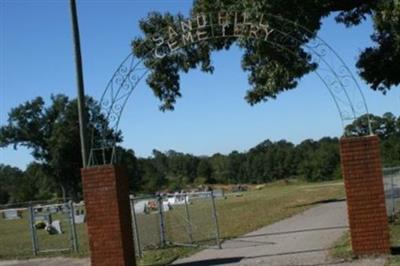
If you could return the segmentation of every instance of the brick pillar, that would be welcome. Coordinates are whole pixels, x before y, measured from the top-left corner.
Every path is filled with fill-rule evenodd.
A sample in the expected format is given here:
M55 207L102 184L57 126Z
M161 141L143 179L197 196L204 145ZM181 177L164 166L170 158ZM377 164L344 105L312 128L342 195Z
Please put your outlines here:
M91 256L91 266L135 266L135 255L134 250L128 187L128 180L124 168L112 165L107 165L81 169L83 190L87 216L87 226Z
M382 169L380 155L379 137L375 136L341 138L341 157L342 171L344 178L347 198L348 214L350 229L352 247L354 255L362 255L385 254L390 253L390 246L388 220L386 212Z

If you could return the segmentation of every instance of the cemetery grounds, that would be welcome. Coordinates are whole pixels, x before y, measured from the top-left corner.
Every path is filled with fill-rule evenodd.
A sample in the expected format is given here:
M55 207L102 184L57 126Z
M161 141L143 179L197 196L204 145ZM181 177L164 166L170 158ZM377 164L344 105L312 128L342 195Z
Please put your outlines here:
M226 194L225 198L217 199L216 204L220 233L222 240L233 238L299 213L322 202L344 199L345 195L342 182L307 183L299 181L285 182L281 181L266 185L260 189L256 189L245 192ZM0 218L0 260L33 258L32 248L27 211L22 211L22 219L16 220L7 220ZM167 246L162 249L147 249L140 260L140 265L164 265L180 257L187 256L199 250L202 247L187 247ZM55 252L39 253L39 257L56 256L62 256L85 257L89 256L85 224L76 224L79 247L79 252ZM68 231L60 235L49 235L45 230L38 231L39 245L49 250L68 247L70 245ZM186 238L186 232L181 228L169 223L177 221L182 211L179 207L166 213L167 238L177 240ZM195 203L191 207L192 218L204 226L213 227L209 221L209 215L204 215L204 205ZM144 237L158 235L153 230L157 227L156 220L143 216L144 221L140 227L140 235ZM53 220L63 218L57 216L63 214L54 214ZM69 230L67 225L63 227L65 231ZM205 231L211 228L200 228ZM202 219L206 219L202 224Z

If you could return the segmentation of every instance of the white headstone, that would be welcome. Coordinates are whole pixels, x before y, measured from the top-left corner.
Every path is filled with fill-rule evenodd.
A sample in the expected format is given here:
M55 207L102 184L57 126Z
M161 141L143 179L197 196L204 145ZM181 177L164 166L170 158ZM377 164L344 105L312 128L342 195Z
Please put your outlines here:
M143 213L144 213L146 209L146 205L148 204L148 200L140 200L142 201L135 202L134 205L134 209L136 214Z
M43 221L44 222L47 224L50 224L52 221L52 217L50 213L38 213L40 214L35 214L34 218L35 222Z
M75 215L74 218L76 224L81 224L85 222L85 214L78 214L80 215Z
M21 219L21 216L19 212L17 211L19 210L13 209L8 209L3 211L3 215L4 219L8 220L12 220Z
M61 226L61 222L58 220L53 221L49 226L48 225L46 229L49 233L50 234L63 234L62 228Z
M57 206L53 206L55 205L49 207L49 212L52 213L57 213L59 211L59 207Z

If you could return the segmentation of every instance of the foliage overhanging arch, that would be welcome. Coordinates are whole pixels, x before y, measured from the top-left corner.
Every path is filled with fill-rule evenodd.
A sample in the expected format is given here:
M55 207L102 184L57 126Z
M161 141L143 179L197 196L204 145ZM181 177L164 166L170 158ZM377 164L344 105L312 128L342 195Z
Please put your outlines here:
M147 53L138 58L133 51L121 62L109 81L100 100L100 105L111 129L118 133L120 120L128 100L139 83L146 77L150 70L149 65L146 65L146 61L158 62L165 57L172 56L187 47L199 45L220 38L230 39L234 42L256 40L268 43L278 50L292 55L299 60L307 60L318 67L313 71L327 89L338 111L343 128L348 123L366 114L369 119L369 112L365 97L358 82L344 61L330 45L303 26L282 17L271 14L261 14L260 17L267 17L283 27L283 29L266 25L268 29L261 29L266 35L258 36L254 34L241 32L237 34L215 34L215 30L224 25L211 20L203 30L207 29L210 34L194 40L188 34L198 30L188 21L181 21L182 28L188 30L180 32L173 29L173 25L166 26L162 32L155 33L151 39L154 44L147 49ZM117 158L116 151L116 140L110 137L110 132L104 124L100 130L101 136L92 135L89 165L116 163ZM301 47L314 57L308 58L301 57L298 53L282 43L303 43L296 37L291 35L290 29L302 30L310 39ZM196 20L200 17L210 18L223 12L236 18L238 14L246 14L246 11L230 11L211 13L200 13L195 16ZM274 41L269 39L268 32L279 36ZM176 43L179 39L183 43L171 49L171 43ZM249 20L247 26L251 27L255 25ZM370 135L372 132L370 122L368 120ZM149 45L148 42L141 45ZM173 32L171 37L171 27Z

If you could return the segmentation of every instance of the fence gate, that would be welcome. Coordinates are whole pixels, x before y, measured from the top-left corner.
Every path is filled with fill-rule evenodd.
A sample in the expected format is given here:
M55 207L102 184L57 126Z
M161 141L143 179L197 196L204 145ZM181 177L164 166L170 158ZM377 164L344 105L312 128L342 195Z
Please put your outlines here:
M72 201L67 202L41 206L41 205L32 206L31 204L28 208L29 223L31 234L33 253L36 255L40 253L60 252L67 251L78 251L77 237L75 225L75 219L74 206Z
M385 196L386 207L387 213L389 218L394 218L396 214L400 211L400 167L394 167L390 168L384 168L383 171L384 182Z
M215 201L219 200L224 197L223 191L211 191L209 192L184 193L166 194L155 197L131 197L131 205L135 242L136 250L138 250L138 256L143 256L143 251L168 246L212 246L221 247L220 236L217 211Z

